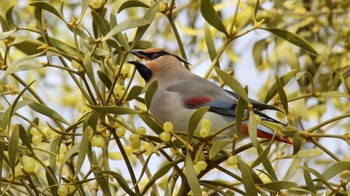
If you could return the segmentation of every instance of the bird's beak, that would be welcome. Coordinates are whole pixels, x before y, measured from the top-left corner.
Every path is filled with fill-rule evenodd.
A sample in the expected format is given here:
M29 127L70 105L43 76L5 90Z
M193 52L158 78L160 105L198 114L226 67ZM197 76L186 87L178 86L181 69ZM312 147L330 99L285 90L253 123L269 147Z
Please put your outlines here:
M133 64L138 67L139 66L144 66L146 65L141 62L143 61L147 61L149 60L146 55L143 55L141 50L132 50L130 53L134 55L140 59L137 60L127 61L128 63Z
M130 52L132 54L139 58L138 60L126 61L129 63L135 65L136 68L141 75L147 83L151 78L153 73L152 74L152 70L143 62L149 61L149 60L146 55L141 54L143 53L142 51L134 50Z
M134 55L140 59L140 60L144 60L148 61L149 59L147 56L142 54L143 52L140 50L132 50L130 53Z

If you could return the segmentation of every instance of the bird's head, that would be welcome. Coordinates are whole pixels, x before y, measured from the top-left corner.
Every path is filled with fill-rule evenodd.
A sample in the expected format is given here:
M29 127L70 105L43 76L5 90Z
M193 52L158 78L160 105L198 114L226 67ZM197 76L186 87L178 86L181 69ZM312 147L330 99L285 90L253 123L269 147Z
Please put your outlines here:
M162 74L164 77L166 73L170 73L173 70L180 70L184 69L182 63L190 64L186 60L177 55L166 50L161 48L150 48L143 50L134 50L130 52L140 59L136 60L127 62L133 64L134 64L139 73L143 77L146 82L150 81L155 75Z

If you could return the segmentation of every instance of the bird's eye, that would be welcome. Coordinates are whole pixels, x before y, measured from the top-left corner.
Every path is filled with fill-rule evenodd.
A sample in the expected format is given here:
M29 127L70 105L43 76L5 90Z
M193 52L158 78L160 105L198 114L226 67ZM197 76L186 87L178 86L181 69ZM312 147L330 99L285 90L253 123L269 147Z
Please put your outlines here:
M160 57L159 54L155 53L152 55L153 60L154 59L156 59Z

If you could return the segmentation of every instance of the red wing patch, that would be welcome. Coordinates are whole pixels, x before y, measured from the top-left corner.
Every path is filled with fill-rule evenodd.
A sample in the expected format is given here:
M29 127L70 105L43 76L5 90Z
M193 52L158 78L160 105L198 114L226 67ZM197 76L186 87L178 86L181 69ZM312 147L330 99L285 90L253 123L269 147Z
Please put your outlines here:
M261 138L272 139L273 137L272 135L261 130L257 129L257 137ZM274 140L279 141L290 144L293 144L293 142L283 137L278 137L280 136L275 135ZM248 125L244 124L241 125L242 132L243 134L248 135L249 135Z
M185 100L185 103L190 106L196 106L208 103L212 101L213 100L209 97L205 96L201 97L190 98Z

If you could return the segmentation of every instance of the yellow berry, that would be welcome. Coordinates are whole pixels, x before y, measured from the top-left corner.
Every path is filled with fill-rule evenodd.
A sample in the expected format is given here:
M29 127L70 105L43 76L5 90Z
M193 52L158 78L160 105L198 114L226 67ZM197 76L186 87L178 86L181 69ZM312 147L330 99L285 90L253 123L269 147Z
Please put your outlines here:
M30 132L32 136L36 135L40 135L41 133L36 129L38 128L32 127L30 131Z
M81 67L81 64L74 60L72 60L71 64L73 68L76 68Z
M121 73L125 75L129 73L131 68L132 67L128 64L125 64L122 66Z
M139 149L140 149L141 145L141 141L137 141L139 142L132 142L130 143L132 148L136 150Z
M91 141L91 145L97 147L103 147L104 145L104 141L103 137L99 135L94 135L96 136L93 136Z
M146 128L142 126L141 126L135 131L139 134L144 135L146 134Z
M76 189L77 188L73 185L69 185L67 186L69 193L73 193Z
M124 86L119 83L117 83L114 88L113 90L114 94L118 96L119 98L122 94L123 96L124 90Z
M172 132L173 130L173 123L169 121L168 121L164 123L163 126L164 131L168 132Z
M130 143L132 148L135 149L139 149L141 146L140 136L137 134L131 134L129 137Z
M165 131L159 134L160 139L164 142L168 142L171 138L171 134L168 132Z
M129 155L129 156L133 154L133 148L130 146L126 146L124 149L127 155Z
M259 173L261 174L258 174L260 178L263 182L264 183L268 183L272 182L272 181L269 176L264 173Z
M178 150L174 148L170 148L171 153L175 155L176 155L180 152Z
M61 143L60 148L60 154L65 154L67 150L67 146L63 143Z
M199 161L194 165L198 166L201 171L205 170L207 167L207 163L205 161L201 160L202 161Z
M149 143L145 142L143 144L143 149L145 150L145 154L148 155L150 155L151 154L153 149L152 148L152 147Z
M49 137L51 134L51 130L48 126L44 126L42 129L43 134L44 133L46 137Z
M131 134L129 137L130 142L139 142L140 140L140 136L137 134Z
M210 132L210 130L206 128L204 128L202 127L199 132L200 136L203 138L205 138L209 136Z
M197 176L198 175L199 175L201 171L201 169L196 165L194 165L194 170Z
M259 115L255 115L255 120L256 118L257 123L261 123L261 117Z
M227 160L228 165L233 166L237 165L238 161L239 160L237 156L230 156Z
M211 120L206 118L205 118L201 120L201 128L204 128L210 130L211 126Z
M116 133L118 137L123 137L125 135L126 131L127 130L123 127L119 127L116 129Z
M32 161L26 161L23 166L23 170L28 173L33 172L35 168L35 163Z
M58 188L57 192L59 196L64 196L68 195L69 192L67 187L66 186L62 186Z
M158 7L158 11L160 12L164 12L167 8L167 4L164 2L160 2Z
M33 135L32 139L32 143L36 145L41 143L42 141L42 135Z
M108 152L108 157L113 160L119 160L123 159L121 152Z
M15 168L14 175L15 173L15 177L17 177L22 174L21 164L17 164Z
M276 114L277 118L282 119L284 119L285 115L285 114L281 112L277 112Z

